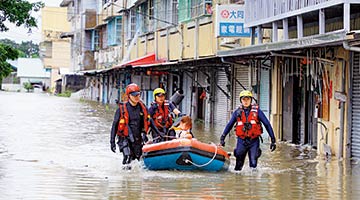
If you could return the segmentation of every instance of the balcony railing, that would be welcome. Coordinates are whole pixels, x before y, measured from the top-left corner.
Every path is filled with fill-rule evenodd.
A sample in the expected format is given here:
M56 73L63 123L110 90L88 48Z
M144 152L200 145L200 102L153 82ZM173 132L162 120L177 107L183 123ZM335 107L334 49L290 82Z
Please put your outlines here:
M344 3L345 0L246 0L245 7L246 7L245 14L246 18L245 19L246 26L251 27L278 20L286 18L286 17L298 15L302 13L308 12Z

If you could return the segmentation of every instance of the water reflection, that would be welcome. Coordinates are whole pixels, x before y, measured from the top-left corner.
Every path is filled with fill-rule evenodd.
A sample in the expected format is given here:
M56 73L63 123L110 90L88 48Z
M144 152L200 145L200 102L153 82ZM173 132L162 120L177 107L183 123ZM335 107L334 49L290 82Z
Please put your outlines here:
M262 143L263 154L259 162L257 171L250 170L247 163L240 173L233 171L233 159L229 172L212 173L200 172L162 171L150 171L143 169L141 163L134 162L132 171L124 171L121 167L121 155L112 153L109 148L109 134L114 112L113 108L107 111L104 106L94 103L50 96L43 94L11 93L0 92L0 199L196 199L308 199L355 199L360 193L360 165L355 161L341 161L333 160L327 161L316 157L316 152L305 146L302 147L280 143L276 151L270 154L269 143ZM201 141L217 143L223 127L205 127L201 124L195 123L194 135ZM231 152L235 145L235 139L233 135L227 142L226 150Z

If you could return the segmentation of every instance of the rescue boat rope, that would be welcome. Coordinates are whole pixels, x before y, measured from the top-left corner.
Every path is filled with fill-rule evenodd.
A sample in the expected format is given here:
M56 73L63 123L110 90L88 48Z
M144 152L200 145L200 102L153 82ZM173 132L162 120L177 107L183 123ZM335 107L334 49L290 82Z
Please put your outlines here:
M209 165L215 158L217 154L218 148L218 146L212 142L212 143L215 147L215 152L213 157L206 163L199 165L201 164L197 164L188 159L183 160L186 162L184 163L190 163L195 166L198 167L203 167Z

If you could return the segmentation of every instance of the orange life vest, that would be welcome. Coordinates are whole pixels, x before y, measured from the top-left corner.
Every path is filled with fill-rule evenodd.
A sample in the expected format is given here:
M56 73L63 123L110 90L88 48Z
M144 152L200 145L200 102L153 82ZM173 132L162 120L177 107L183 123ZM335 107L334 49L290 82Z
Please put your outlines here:
M173 124L173 120L172 117L169 112L169 104L170 104L168 100L165 100L164 103L164 107L160 106L158 103L154 102L153 101L153 105L156 104L157 104L157 108L153 116L152 117L157 128L164 128L162 127L169 128Z
M236 131L236 135L241 138L245 140L245 137L249 137L252 139L254 139L260 136L263 132L261 124L258 117L258 105L253 105L252 104L251 109L249 114L247 118L242 107L240 105L240 113L237 118ZM245 127L245 123L251 124L247 126L249 127ZM248 126L252 125L251 126L251 127Z
M128 126L129 122L129 114L127 110L126 105L127 102L125 102L119 104L120 116L119 121L117 134L120 136L125 137L127 137L129 134ZM150 117L145 106L142 102L139 102L140 105L142 109L143 114L144 126L145 132L147 133L149 129L149 119Z

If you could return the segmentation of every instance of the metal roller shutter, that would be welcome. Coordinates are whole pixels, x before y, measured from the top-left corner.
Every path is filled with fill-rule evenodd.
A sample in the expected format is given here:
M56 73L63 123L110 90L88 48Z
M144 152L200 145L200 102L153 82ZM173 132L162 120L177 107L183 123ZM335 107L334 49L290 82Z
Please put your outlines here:
M118 98L116 85L115 78L114 76L110 76L109 81L110 94L109 95L109 102L110 104L114 104L115 103L115 99L117 99Z
M268 119L269 119L269 114L270 114L269 110L270 106L270 71L265 69L261 69L260 89L260 95L259 104L260 108ZM266 138L268 137L267 131L266 131L265 127L263 127L263 131L264 131L263 137Z
M103 94L102 103L105 104L107 103L108 97L108 76L104 76L103 79Z
M244 90L238 82L236 82L239 81L246 89L251 90L249 82L249 75L250 68L249 66L239 65L235 67L235 78L238 80L236 81L235 79L235 90L233 101L234 109L240 106L239 96L240 92Z
M352 92L352 118L351 139L351 156L356 158L360 158L360 122L359 124L360 118L360 54L358 53L354 53L353 60L353 64L352 71L353 69Z
M216 90L215 110L215 112L214 123L220 125L225 125L228 121L229 120L230 102L224 93L218 88ZM221 87L224 91L227 91L227 87L226 86L228 81L226 75L227 74L223 71L218 71L217 74L217 85Z
M141 76L139 75L133 75L131 79L131 82L137 84L140 88L141 86Z
M181 108L181 112L186 113L184 114L190 115L191 104L192 86L192 80L188 75L184 74L183 79L183 88L182 88L184 92L184 98L181 103L180 108Z

